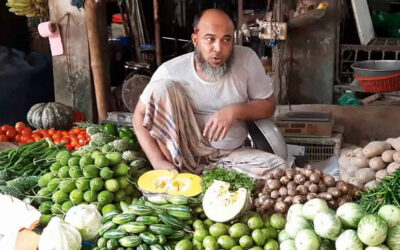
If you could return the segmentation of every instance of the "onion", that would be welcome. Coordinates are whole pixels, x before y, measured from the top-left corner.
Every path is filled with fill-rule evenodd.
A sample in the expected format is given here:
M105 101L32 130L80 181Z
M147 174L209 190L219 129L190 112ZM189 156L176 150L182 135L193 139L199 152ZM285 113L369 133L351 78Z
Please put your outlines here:
M294 178L294 180L297 184L301 185L302 183L303 185L306 180L306 177L304 175L300 174L296 174Z

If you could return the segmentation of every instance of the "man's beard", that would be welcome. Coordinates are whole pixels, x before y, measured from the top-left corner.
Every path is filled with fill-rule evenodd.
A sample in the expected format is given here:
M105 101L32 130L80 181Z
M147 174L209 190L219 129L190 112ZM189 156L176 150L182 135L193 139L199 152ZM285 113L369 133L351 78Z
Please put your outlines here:
M221 79L226 73L230 71L231 67L231 64L233 56L233 49L232 52L226 61L221 65L217 67L214 67L205 60L200 51L196 48L194 54L195 54L196 62L200 65L198 65L202 71L207 77L207 81L215 82Z

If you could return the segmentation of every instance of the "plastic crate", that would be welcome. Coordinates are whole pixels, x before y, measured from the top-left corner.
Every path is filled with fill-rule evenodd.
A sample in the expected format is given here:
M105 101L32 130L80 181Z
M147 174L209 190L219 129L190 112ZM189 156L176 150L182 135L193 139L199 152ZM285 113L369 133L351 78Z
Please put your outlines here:
M107 112L108 116L106 120L101 121L101 124L109 123L113 123L117 125L118 127L123 126L127 126L132 127L132 115L134 114L127 112Z
M305 155L301 157L302 161L309 162L314 162L323 161L328 159L333 156L339 156L340 151L343 139L343 135L340 133L336 133L329 137L318 138L314 137L294 137L296 136L284 137L287 144L302 146L305 148Z

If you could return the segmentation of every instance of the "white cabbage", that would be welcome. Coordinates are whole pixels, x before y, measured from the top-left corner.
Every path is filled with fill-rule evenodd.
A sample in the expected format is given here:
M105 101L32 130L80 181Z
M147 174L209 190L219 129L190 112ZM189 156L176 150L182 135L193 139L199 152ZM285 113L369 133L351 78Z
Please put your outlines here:
M310 200L305 203L302 209L302 215L308 220L309 220L313 221L316 214L322 211L329 211L330 209L326 201L318 198L317 198Z
M47 226L43 231L40 237L39 244L39 250L77 250L81 249L82 239L81 235L77 229L73 226L64 221L57 217L53 217Z
M96 237L102 225L101 221L102 217L94 204L87 205L83 204L70 208L65 216L65 221L77 228L81 234L83 240L90 240Z

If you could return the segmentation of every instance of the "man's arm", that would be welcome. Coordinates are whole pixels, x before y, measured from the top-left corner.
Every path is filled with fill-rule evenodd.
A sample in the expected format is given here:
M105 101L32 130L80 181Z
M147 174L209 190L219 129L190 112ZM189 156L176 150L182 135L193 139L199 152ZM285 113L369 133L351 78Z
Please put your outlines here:
M143 122L145 114L146 106L140 101L138 101L133 116L133 125L135 133L143 150L147 156L150 162L155 169L176 169L174 165L168 161L160 149L156 140L153 138L145 127L143 127Z
M274 95L264 100L253 100L246 103L240 103L231 105L223 108L214 114L208 123L207 123L203 132L203 136L207 137L210 140L220 140L224 139L229 130L235 121L238 120L251 121L263 119L271 117L274 113L275 109L275 102Z

